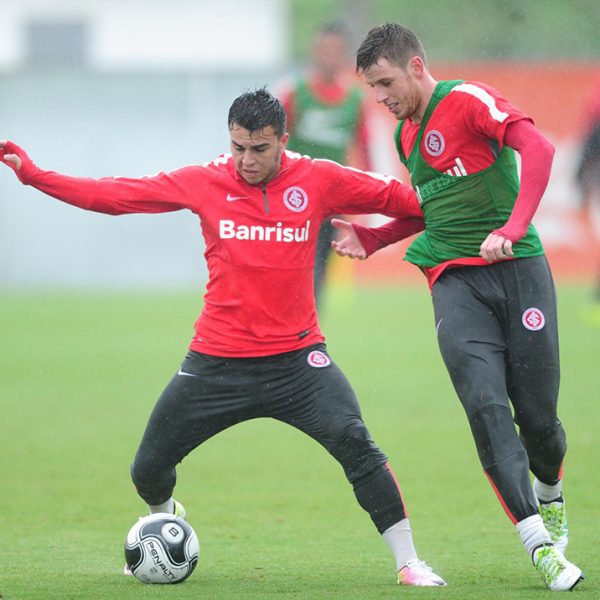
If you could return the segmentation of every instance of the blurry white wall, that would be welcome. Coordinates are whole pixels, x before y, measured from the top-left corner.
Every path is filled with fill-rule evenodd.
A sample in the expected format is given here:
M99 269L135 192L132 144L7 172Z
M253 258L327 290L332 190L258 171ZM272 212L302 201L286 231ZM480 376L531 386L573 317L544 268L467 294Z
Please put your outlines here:
M269 0L245 1L223 0L219 2L171 0L167 2L115 0L0 0L0 139L10 139L23 146L40 167L72 175L97 177L117 175L140 176L209 160L228 149L227 113L232 100L244 91L267 84L270 88L286 68L288 25L284 1ZM186 211L164 215L132 215L116 217L95 214L70 207L19 183L9 169L0 164L0 290L31 288L77 288L202 287L206 274L203 256L204 244L196 216ZM30 17L46 23L66 17L83 17L89 23L94 41L88 62L60 53L70 49L59 37L32 51L24 46L18 30ZM211 30L197 39L191 32Z
M13 70L27 64L30 58L30 44L38 32L64 31L76 36L77 28L85 35L87 59L94 69L132 69L159 67L178 68L237 69L244 66L255 68L273 68L286 59L288 53L287 32L287 2L280 0L168 0L0 0L0 70Z

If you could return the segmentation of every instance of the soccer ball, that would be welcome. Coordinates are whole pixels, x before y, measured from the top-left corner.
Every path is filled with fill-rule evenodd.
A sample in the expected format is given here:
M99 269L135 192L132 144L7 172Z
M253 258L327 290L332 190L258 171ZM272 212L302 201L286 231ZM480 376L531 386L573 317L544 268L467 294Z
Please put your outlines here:
M125 558L128 567L136 578L145 583L177 583L185 580L193 571L197 565L199 554L199 542L196 534L191 526L181 518L169 513L154 513L140 519L135 523L128 533L125 544Z

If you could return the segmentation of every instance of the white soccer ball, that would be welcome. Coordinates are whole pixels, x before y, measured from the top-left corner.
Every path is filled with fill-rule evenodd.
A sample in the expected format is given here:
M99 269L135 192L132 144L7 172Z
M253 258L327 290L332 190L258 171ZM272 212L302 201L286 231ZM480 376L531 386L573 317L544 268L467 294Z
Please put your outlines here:
M135 577L145 583L177 583L185 580L193 571L197 565L199 554L199 542L196 534L188 522L179 517L166 513L154 513L138 520L129 531L125 544L125 557L127 565Z

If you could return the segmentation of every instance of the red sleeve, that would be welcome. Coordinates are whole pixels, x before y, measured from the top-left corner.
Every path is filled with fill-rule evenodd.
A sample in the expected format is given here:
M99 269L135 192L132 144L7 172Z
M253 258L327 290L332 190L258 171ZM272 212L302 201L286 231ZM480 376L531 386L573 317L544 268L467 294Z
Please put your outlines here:
M381 214L392 217L422 217L422 211L415 192L411 186L404 184L394 177L367 172L350 167L345 167L331 161L314 159L313 164L314 169L313 174L322 186L323 194L324 216L340 214Z
M291 133L294 129L295 125L295 88L289 88L279 94L279 98L283 105L286 112L287 119L286 130Z
M520 189L511 215L505 226L493 232L514 242L518 241L525 235L545 191L549 180L554 153L554 147L529 120L520 120L511 123L507 126L504 137L505 144L519 152L521 159L521 166Z
M155 176L136 179L119 177L94 179L90 178L66 176L56 172L43 170L36 166L25 152L14 143L8 142L2 154L16 153L21 159L22 163L20 170L13 169L23 184L32 186L46 194L65 202L83 209L113 215L136 213L158 213L174 211L191 207L181 180L195 168L189 167L171 173L160 173Z
M506 129L511 123L523 120L532 120L526 114L516 107L500 94L494 87L478 82L467 82L456 87L467 90L463 95L467 126L473 127L473 131L486 138L494 139L503 144Z
M360 162L360 166L365 170L370 170L373 168L369 150L369 131L367 119L367 112L364 105L361 104L360 112L355 137L355 142Z
M406 238L425 229L425 223L423 218L419 217L413 217L415 218L395 219L377 228L369 228L353 222L353 228L368 256L380 249L394 243Z

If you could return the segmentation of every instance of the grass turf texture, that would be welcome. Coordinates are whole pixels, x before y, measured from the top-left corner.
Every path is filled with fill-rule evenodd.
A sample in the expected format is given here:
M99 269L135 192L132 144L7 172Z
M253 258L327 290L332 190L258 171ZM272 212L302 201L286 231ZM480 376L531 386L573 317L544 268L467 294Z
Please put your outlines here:
M183 501L202 544L199 567L183 585L149 586L121 575L125 533L144 509L130 482L128 469L152 405L183 357L200 304L197 295L138 294L124 295L0 295L1 334L0 507L0 593L3 599L114 599L177 598L320 599L438 598L453 599L543 598L548 594L531 565L480 468L464 414L452 390L436 346L430 302L426 288L330 290L322 322L333 357L345 371L360 397L366 422L396 471L407 503L419 553L450 583L443 589L397 588L393 561L366 514L357 505L338 465L314 442L288 426L269 420L252 421L223 432L190 455L180 467L176 497ZM560 411L570 441L565 467L571 538L569 555L588 575L577 591L582 597L599 598L597 546L600 513L597 447L600 331L579 318L588 308L589 288L559 287L563 376Z

